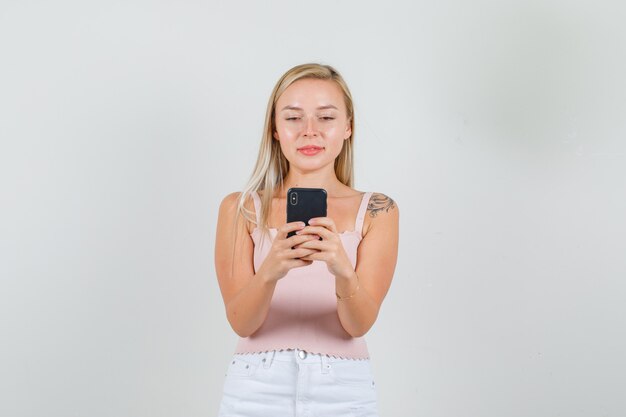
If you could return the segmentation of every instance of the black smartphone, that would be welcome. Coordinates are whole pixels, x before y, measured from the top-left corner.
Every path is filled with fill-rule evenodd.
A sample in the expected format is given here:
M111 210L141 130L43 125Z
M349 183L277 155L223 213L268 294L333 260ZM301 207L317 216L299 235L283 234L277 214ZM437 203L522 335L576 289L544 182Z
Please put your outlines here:
M320 217L326 217L327 213L327 194L325 189L317 188L290 188L287 193L287 223L301 221L308 225L311 218ZM293 236L296 232L289 232L287 237Z

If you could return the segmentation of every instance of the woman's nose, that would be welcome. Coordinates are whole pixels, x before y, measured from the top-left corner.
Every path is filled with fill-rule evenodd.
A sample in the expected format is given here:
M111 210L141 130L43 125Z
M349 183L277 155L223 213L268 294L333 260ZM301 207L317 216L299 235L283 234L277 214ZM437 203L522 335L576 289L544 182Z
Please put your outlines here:
M308 118L307 118L304 135L307 136L316 136L318 133L317 128L314 117L310 117Z

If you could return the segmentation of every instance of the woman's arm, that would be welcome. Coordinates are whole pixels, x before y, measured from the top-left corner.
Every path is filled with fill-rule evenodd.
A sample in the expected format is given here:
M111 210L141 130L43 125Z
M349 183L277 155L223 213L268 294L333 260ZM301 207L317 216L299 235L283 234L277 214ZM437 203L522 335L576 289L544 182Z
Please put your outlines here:
M240 193L233 193L224 198L220 206L216 235L215 256L216 271L229 322L234 331L241 337L248 337L260 328L267 316L277 281L285 276L290 269L307 265L312 262L299 259L316 251L298 247L301 243L316 239L314 236L294 236L287 238L289 232L302 229L305 225L301 222L293 222L285 224L278 229L270 250L256 274L253 266L254 243L250 236L247 222L241 216L235 223L237 202ZM246 208L250 209L250 201L246 201Z
M376 320L381 304L390 287L397 260L399 211L393 200L383 194L375 193L368 204L367 212L371 220L358 247L356 268L352 265L347 256L333 220L328 217L320 217L309 220L309 225L299 232L304 235L317 235L322 237L321 241L316 239L302 244L300 248L311 248L317 251L301 259L308 260L317 260L326 262L329 272L336 277L336 293L344 300L338 300L338 313L341 324L348 333L354 337L360 337L368 331Z
M263 323L267 315L276 283L268 281L261 275L255 274L253 264L253 256L254 244L249 234L246 220L240 217L235 225L237 201L240 193L232 193L225 197L220 206L216 235L215 254L215 264L218 281L225 306L227 318L234 331L241 337L247 337L255 332ZM249 201L246 208L250 209Z
M336 276L336 286L337 294L343 298L352 296L351 298L337 301L338 314L343 327L352 337L359 337L365 335L373 325L377 317L383 301L390 287L395 269L397 258L399 234L399 210L393 200L386 195L377 193L373 197L368 205L367 214L371 220L369 227L359 245L357 253L357 264L355 270L346 276Z

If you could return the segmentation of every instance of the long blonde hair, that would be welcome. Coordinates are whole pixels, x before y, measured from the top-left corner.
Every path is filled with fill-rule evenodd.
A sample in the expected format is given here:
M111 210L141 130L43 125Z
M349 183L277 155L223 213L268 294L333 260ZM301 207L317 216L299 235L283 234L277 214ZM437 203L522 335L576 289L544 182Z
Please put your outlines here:
M334 168L338 180L351 188L354 180L353 163L354 111L352 97L347 85L337 70L330 66L314 63L309 63L296 66L287 71L277 82L270 96L267 107L264 128L257 161L250 179L238 198L236 219L240 215L253 223L257 223L254 213L244 207L247 197L254 191L264 191L261 197L261 207L258 227L262 233L267 233L269 217L272 199L277 188L282 188L283 181L289 170L289 163L282 152L279 142L273 138L273 134L276 129L275 120L275 106L279 98L288 87L296 81L303 79L318 79L334 81L341 89L343 93L346 107L346 111L352 132L350 137L343 141L342 150L335 160Z

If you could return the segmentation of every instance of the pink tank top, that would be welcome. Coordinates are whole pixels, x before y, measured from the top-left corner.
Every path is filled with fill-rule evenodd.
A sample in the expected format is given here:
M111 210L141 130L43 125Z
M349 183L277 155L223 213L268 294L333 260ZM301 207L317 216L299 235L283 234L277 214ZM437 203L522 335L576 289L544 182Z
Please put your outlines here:
M370 358L364 337L352 337L341 325L337 311L337 301L335 293L335 277L328 270L324 261L313 261L311 265L292 269L281 279L277 282L266 319L260 328L252 335L238 340L235 353L253 353L273 350L300 349L313 353L319 353L341 358L364 359ZM340 236L345 250L353 266L356 267L357 249L362 237L362 227L371 192L366 192L363 196L357 215L354 230L342 232ZM268 253L273 242L256 227L251 234L254 244L254 267L257 271ZM252 192L258 223L261 204L259 196L256 192ZM272 240L276 234L276 229L268 229Z

